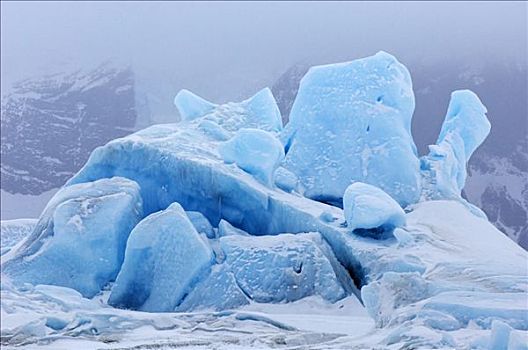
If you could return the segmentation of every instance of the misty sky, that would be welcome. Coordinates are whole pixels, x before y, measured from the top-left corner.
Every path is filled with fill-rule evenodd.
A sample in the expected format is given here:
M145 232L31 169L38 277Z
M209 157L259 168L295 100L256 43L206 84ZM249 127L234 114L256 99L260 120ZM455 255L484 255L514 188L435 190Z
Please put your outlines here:
M109 58L132 64L139 78L148 80L150 85L163 84L169 89L185 87L213 100L221 102L246 96L249 90L269 85L284 71L295 62L324 63L348 60L384 50L396 55L403 63L414 60L442 63L451 60L493 58L526 62L527 40L527 4L522 2L512 3L471 2L465 3L428 3L288 2L219 3L215 2L1 2L1 43L2 89L13 81L39 72L56 70L63 66L92 66Z

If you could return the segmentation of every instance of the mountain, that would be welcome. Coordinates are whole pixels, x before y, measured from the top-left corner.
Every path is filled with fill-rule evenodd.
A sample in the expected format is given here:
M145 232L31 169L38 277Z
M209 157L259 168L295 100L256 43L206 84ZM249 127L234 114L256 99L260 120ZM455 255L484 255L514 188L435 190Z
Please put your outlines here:
M14 84L7 94L2 97L1 110L1 189L9 193L37 195L49 190L62 186L85 163L93 149L115 138L127 135L134 130L137 116L135 105L135 87L133 71L129 68L106 63L94 69L52 74L37 78L27 79Z
M526 144L522 145L508 157L485 156L481 153L474 157L469 167L470 179L466 184L464 191L465 197L471 202L483 209L486 213L490 222L524 248L528 250L528 154L526 150Z
M484 210L492 223L509 237L528 250L528 207L527 203L528 191L528 167L527 163L528 151L527 144L528 136L528 110L524 99L518 97L528 95L526 66L521 64L496 62L483 60L470 66L466 63L458 62L435 64L420 62L411 62L407 65L412 75L416 101L416 107L413 118L413 137L420 154L428 153L427 146L434 143L444 117L451 90L468 88L476 92L481 98L488 111L488 117L493 125L489 136L471 159L469 165L469 175L464 193L467 198ZM309 64L296 64L291 67L278 78L272 88L284 122L288 123L290 111L296 96L300 81L309 68Z

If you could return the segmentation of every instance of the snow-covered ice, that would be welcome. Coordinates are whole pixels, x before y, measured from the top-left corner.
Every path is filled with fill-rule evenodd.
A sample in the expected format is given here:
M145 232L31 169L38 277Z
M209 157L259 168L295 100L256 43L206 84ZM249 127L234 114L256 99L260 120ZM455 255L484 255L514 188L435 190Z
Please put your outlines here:
M432 201L419 204L407 216L407 230L412 239L404 248L392 240L380 241L343 234L346 244L354 248L370 280L363 288L363 300L377 327L353 294L334 303L313 297L286 304L264 304L247 301L242 308L224 312L205 311L190 313L153 314L113 309L105 304L105 293L93 299L84 299L79 293L59 287L30 287L20 292L4 280L2 287L2 336L7 344L43 344L57 350L62 342L70 347L103 348L163 345L167 347L198 348L289 348L294 345L312 348L364 349L377 348L398 349L411 343L417 349L444 348L469 349L474 344L482 344L481 349L490 349L487 344L502 338L491 334L495 320L502 322L512 329L506 341L521 348L527 335L526 297L528 282L526 262L527 254L483 219L476 217L463 205L455 201ZM411 256L425 268L413 271L401 270L403 258L412 261ZM467 229L473 227L481 239L468 239ZM378 298L371 298L373 289L377 290ZM219 289L207 289L214 296ZM202 302L211 299L202 293ZM502 258L498 264L495 253ZM225 295L237 297L228 291ZM279 344L275 343L276 338L282 339ZM181 343L174 339L187 339ZM226 282L220 277L217 282Z
M390 231L405 224L405 214L402 208L386 193L377 187L360 182L356 182L349 186L345 191L343 198L343 203L344 213L347 223L347 227L351 230L362 229L366 230L379 228L385 231Z

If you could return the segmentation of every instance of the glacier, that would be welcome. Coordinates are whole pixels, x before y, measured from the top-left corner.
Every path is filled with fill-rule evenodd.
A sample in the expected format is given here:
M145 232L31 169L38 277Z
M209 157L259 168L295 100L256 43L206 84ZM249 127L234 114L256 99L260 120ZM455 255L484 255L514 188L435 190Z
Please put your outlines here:
M405 67L389 54L382 52L370 57L342 64L313 67L303 79L292 111L291 122L283 129L276 103L268 88L239 103L213 104L183 89L174 100L182 119L179 123L156 125L96 148L85 165L51 200L30 234L2 255L2 321L3 345L58 344L66 338L82 338L101 347L104 341L124 342L127 335L155 339L159 331L177 338L188 337L207 347L232 348L305 346L328 348L455 348L459 349L522 348L528 332L528 254L493 227L477 209L461 197L469 157L490 132L485 108L475 94L465 90L454 92L442 130L430 154L419 158L409 129L415 101L410 76ZM336 318L354 326L338 328ZM230 343L228 334L237 334L237 344ZM141 333L148 326L156 335Z

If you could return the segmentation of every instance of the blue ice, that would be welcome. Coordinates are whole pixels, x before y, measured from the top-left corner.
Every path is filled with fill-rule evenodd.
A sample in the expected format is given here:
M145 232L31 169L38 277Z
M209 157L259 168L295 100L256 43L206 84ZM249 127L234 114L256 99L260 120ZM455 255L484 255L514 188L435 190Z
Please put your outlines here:
M123 265L110 294L109 304L120 307L136 309L153 312L172 311L189 291L192 286L210 267L213 261L213 254L209 244L202 239L194 227L179 203L174 203L165 210L150 215L144 219L134 228L128 240Z
M310 198L332 203L340 203L345 189L353 182L364 182L381 188L403 206L417 202L420 194L419 162L410 129L415 104L410 75L406 68L392 56L384 52L380 52L373 56L344 63L312 67L302 79L290 116L290 121L281 136L287 152L282 166L299 177L299 192Z
M214 104L186 90L181 90L176 96L174 102L181 116L184 121L190 121L200 119L203 121L213 122L224 129L230 132L236 131L242 127L251 128L256 128L273 132L278 132L282 130L282 120L281 115L275 100L269 88L265 88L256 93L255 95L241 102L236 103ZM215 125L213 134L222 134ZM207 125L201 124L206 129L213 130L211 124Z
M33 232L17 250L8 253L8 260L3 267L3 271L18 283L46 284L74 288L86 297L91 297L98 293L108 282L115 280L123 261L126 242L131 231L143 216L142 201L137 183L123 178L115 177L110 179L103 179L88 183L73 185L62 189L51 199L40 218Z
M435 199L447 198L452 199L459 199L467 177L467 164L471 156L476 149L485 139L490 132L491 126L486 116L487 110L476 94L468 90L459 90L452 93L447 113L436 144L429 146L430 154L422 158L422 169L429 173L429 178L430 187L428 197Z
M240 306L252 301L263 303L273 303L294 301L310 295L318 295L329 301L334 302L344 297L351 292L352 282L343 267L339 264L331 251L318 233L309 233L305 234L282 234L278 236L254 236L232 235L221 237L218 242L224 258L220 265L214 266L210 275L200 282L181 305L179 310L210 309L218 310Z
M284 157L284 151L281 143L273 134L259 129L247 129L245 128L238 131L235 136L221 145L219 151L225 162L230 163L234 163L243 170L253 175L254 177L267 186L271 186L274 184L273 175L275 171Z

